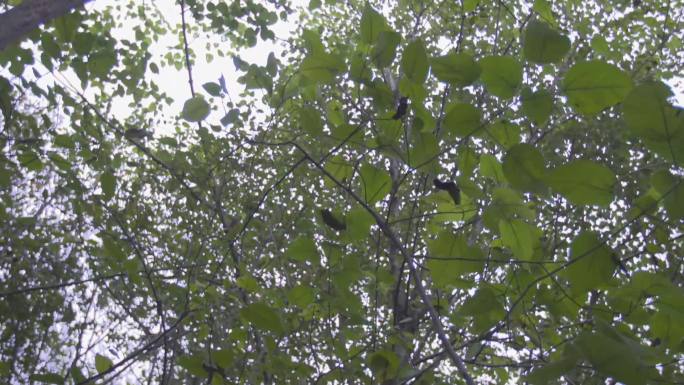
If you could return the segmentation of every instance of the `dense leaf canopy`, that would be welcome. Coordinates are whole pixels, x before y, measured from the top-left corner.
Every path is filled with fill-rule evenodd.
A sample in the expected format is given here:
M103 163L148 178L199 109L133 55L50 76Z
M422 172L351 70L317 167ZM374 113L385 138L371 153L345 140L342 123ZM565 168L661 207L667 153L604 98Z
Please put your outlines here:
M594 0L322 1L255 0L91 1L72 10L74 1L12 0L0 4L0 23L9 23L21 10L36 28L0 48L0 382L11 384L497 384L684 384L684 114L673 98L684 66L684 2L680 0ZM261 62L248 54L269 47ZM71 3L50 14L51 4Z

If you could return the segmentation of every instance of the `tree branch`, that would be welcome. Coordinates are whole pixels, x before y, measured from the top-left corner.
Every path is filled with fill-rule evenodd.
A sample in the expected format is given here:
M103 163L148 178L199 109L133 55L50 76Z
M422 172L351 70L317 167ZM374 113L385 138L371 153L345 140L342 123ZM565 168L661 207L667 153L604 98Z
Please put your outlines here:
M38 28L41 24L45 24L56 18L66 14L73 9L82 5L91 0L26 0L19 5L0 15L0 50L4 50L9 45L16 42L29 33Z

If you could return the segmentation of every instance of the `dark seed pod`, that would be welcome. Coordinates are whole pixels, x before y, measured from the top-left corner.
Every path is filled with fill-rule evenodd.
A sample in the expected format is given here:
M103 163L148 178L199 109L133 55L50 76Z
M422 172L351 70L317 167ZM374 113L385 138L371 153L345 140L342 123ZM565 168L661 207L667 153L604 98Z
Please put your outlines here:
M341 231L346 230L346 224L342 221L335 217L331 211L327 209L321 209L320 212L323 220L326 225L333 229L337 231Z
M406 97L401 97L399 103L399 104L395 113L392 117L392 119L397 120L402 118L407 112L408 102L408 98Z
M460 196L460 190L457 186L453 181L443 182L436 178L433 181L434 186L439 190L443 190L448 192L451 197L456 205L459 205L461 201Z

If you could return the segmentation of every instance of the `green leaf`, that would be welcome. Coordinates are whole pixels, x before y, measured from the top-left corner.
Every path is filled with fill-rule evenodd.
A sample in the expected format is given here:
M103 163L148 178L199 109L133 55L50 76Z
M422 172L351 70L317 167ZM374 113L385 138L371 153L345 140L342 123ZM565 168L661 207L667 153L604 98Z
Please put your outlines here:
M313 10L319 8L321 5L321 0L310 0L309 3L308 8L309 10Z
M396 55L396 50L401 40L401 35L393 31L382 31L379 36L377 42L374 46L371 55L375 63L380 69L388 66L393 62Z
M674 221L678 221L684 218L684 180L680 177L674 176L667 170L660 170L651 175L651 182L656 191L660 194L663 199L663 203L669 217Z
M466 178L472 176L475 168L479 163L478 154L471 147L462 146L458 151L458 166L462 176Z
M314 137L318 137L322 134L323 130L323 124L320 112L313 107L309 106L303 106L300 110L299 118L302 129Z
M43 373L39 374L33 374L29 376L29 380L43 383L47 384L51 384L60 385L64 384L64 379L61 375L54 373Z
M180 366L185 369L191 374L195 376L205 378L208 374L204 367L204 361L202 357L196 354L192 355L187 355L179 357L177 361Z
M369 45L373 44L378 38L381 32L387 30L387 23L384 17L376 11L368 4L366 4L361 19L361 25L360 29L361 33L361 41Z
M623 101L632 88L632 82L630 76L613 65L599 61L589 61L575 64L567 73L563 81L563 90L567 94L569 102L572 106L584 115L591 116L605 109Z
M337 75L345 70L345 66L344 61L341 57L323 52L317 52L307 56L301 64L301 71L304 76L316 83L329 83L333 81Z
M509 149L521 141L521 127L507 121L499 121L494 123L486 129L485 133L488 138L505 149Z
M209 114L210 110L210 106L205 100L203 96L199 95L194 97L187 100L184 104L182 112L182 115L185 120L192 122L199 122L205 119Z
M554 105L553 97L548 90L540 90L536 92L532 92L529 88L524 88L521 94L522 106L522 111L527 118L538 125L544 124L550 116L553 109L553 103Z
M552 10L551 5L548 0L535 0L533 6L533 10L538 13L541 18L548 23L554 26L556 22Z
M242 275L237 278L235 282L237 286L243 289L248 292L253 292L258 291L260 287L258 281L253 277L249 275Z
M464 53L452 53L432 59L432 69L436 77L441 81L449 83L457 87L465 87L475 82L479 77L482 70L472 57L471 55Z
M22 166L31 171L40 171L45 167L39 156L34 151L30 150L25 150L18 155L18 159L21 165Z
M329 122L335 126L339 126L346 123L347 119L345 117L342 105L338 100L333 100L327 104L326 108L326 112Z
M240 113L238 109L234 108L230 110L229 110L227 114L220 120L220 123L225 127L238 121L239 121L240 117Z
M533 238L534 234L530 225L518 219L512 220L501 220L499 223L499 229L503 245L510 249L515 257L521 260L531 260L533 255L534 247Z
M515 217L533 220L535 217L535 213L523 200L523 195L512 189L498 187L493 190L492 201L490 205L483 216L484 221L486 226L493 231L498 231L498 227L500 219L512 219ZM480 157L491 157L491 155L487 154Z
M91 53L88 58L87 66L91 75L101 79L105 79L110 76L113 68L117 63L117 53L112 47L107 49Z
M285 333L285 329L281 321L279 316L275 311L265 304L261 303L253 303L240 310L240 315L256 328L265 331L270 331L278 335L281 335Z
M233 364L234 360L234 354L232 350L228 349L222 349L218 350L214 350L211 355L213 360L219 367L224 368L229 368Z
M428 240L429 259L427 265L433 280L436 285L443 287L457 283L462 275L475 272L481 271L484 265L484 256L481 250L476 247L468 246L467 242L464 237L455 235L448 231L442 231L435 240Z
M607 206L613 199L613 191L616 180L614 173L608 168L591 161L585 160L576 160L567 164L557 167L550 172L545 181L557 192L561 194L572 203L578 205L590 205Z
M546 170L543 157L539 151L534 146L524 143L513 146L507 153L503 160L503 171L506 178L512 187L523 192L543 192L546 186L544 180Z
M496 159L496 157L490 154L483 154L480 158L480 165L479 169L482 176L488 177L494 180L498 183L503 183L506 181L502 167L501 163Z
M682 109L673 107L667 100L673 94L668 86L659 82L650 82L635 87L627 97L623 104L624 117L630 131L643 140L647 147L666 159L674 162L679 165L684 165L684 114Z
M116 190L116 177L111 169L108 169L100 175L100 180L103 196L105 201L109 201L114 195Z
M599 373L605 376L614 378L622 383L640 385L665 382L659 379L659 373L649 361L653 354L636 340L628 337L599 320L599 330L591 332L585 331L576 339L576 345L586 360L590 362Z
M481 0L462 0L463 2L463 12L471 12L475 10L479 4Z
M472 297L468 298L458 310L458 315L468 317L474 319L473 328L473 332L478 333L484 332L493 326L505 316L505 310L493 289L487 286L483 286L478 289Z
M202 85L202 86L207 93L212 96L219 97L221 94L221 87L218 83L212 82L207 82Z
M368 164L364 164L360 169L361 197L369 204L373 204L381 200L390 192L392 183L390 175L384 171L376 168Z
M415 83L422 84L427 78L429 67L429 62L425 47L422 41L418 39L413 41L407 45L402 55L401 68L405 76L413 82Z
M375 224L375 220L371 214L365 209L361 207L356 207L349 212L346 217L346 222L347 228L346 233L347 239L353 242L356 241L366 239L370 232L370 227Z
M545 385L555 383L554 381L564 374L574 369L579 358L576 354L573 355L565 356L558 361L554 361L536 369L524 379L532 385Z
M353 168L342 156L336 155L338 156L331 157L326 163L324 167L326 171L332 175L336 180L343 182L350 180L353 173ZM325 183L331 186L336 186L336 184L328 178L326 178Z
M95 366L98 373L103 373L110 369L113 365L113 362L108 358L102 355L98 354L96 354L95 359Z
M450 106L444 118L443 126L450 133L458 137L467 137L475 133L479 129L481 128L481 111L477 108L469 104L463 103L457 103Z
M320 260L319 254L314 241L311 237L301 236L291 242L287 249L285 253L285 257L297 261L309 261L314 262Z
M518 61L512 56L489 56L480 60L479 64L482 69L481 79L489 93L504 99L510 98L514 96L516 91L522 82L522 67Z
M613 251L601 241L595 233L586 231L579 234L572 243L571 248L571 257L572 263L565 270L560 273L570 284L570 289L573 294L582 294L594 289L607 285L617 264L613 260Z
M440 152L437 139L433 133L416 133L413 138L408 154L408 164L412 167L420 169L430 169L436 162Z
M315 301L315 292L313 288L309 286L303 285L298 285L289 290L287 294L287 298L290 303L298 307L302 308L306 308L307 306Z
M272 52L268 55L266 68L269 75L274 77L277 75L278 71L278 62L273 52Z
M372 353L369 358L369 366L378 379L384 382L385 380L394 376L396 371L400 364L398 356L395 352L388 350L381 350Z
M325 53L325 49L321 40L320 34L314 30L308 29L304 29L302 32L302 38L304 42L304 46L309 54L321 53Z
M553 63L561 61L570 49L570 39L557 31L544 22L534 20L528 23L524 36L523 47L525 58L531 62L540 64Z

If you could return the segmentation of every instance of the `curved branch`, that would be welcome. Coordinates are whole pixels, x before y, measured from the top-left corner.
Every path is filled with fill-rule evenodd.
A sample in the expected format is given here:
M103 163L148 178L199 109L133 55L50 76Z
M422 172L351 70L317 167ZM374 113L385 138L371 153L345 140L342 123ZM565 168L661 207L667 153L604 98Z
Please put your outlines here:
M82 5L91 0L26 0L19 5L0 15L0 50L4 49L9 45L19 40L41 25L49 22L54 19L66 14L73 9Z

